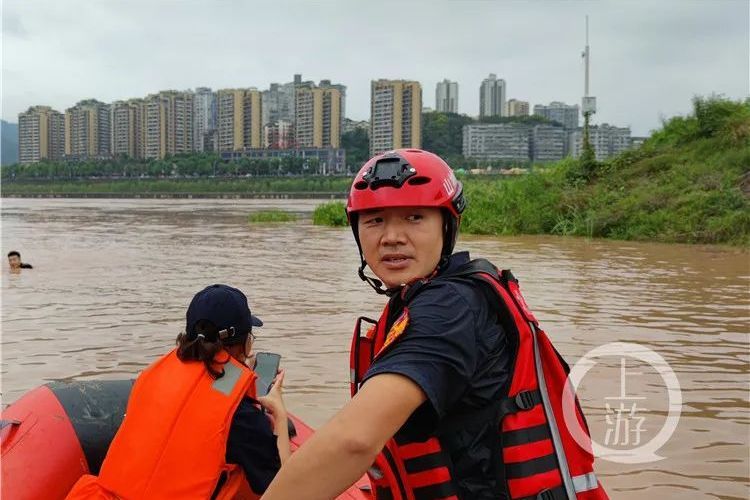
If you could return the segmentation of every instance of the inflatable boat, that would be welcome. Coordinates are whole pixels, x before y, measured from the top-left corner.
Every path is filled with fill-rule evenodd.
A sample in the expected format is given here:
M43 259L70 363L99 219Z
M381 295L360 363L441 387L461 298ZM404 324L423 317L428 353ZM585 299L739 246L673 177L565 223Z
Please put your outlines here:
M3 411L0 417L0 498L11 500L50 500L63 499L76 481L84 474L97 474L110 444L122 421L133 382L132 380L53 382L30 391ZM290 419L290 434L293 451L313 434L313 430L293 415ZM364 477L337 498L344 500L371 500L369 480Z

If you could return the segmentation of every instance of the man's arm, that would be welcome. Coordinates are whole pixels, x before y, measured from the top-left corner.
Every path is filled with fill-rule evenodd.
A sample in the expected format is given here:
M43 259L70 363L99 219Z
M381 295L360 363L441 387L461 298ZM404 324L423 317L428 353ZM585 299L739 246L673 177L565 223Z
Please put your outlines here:
M297 451L282 468L262 497L266 500L298 498L327 500L333 498L359 479L370 466L387 441L393 436L409 417L426 399L424 392L414 381L402 375L384 373L368 379L356 396Z

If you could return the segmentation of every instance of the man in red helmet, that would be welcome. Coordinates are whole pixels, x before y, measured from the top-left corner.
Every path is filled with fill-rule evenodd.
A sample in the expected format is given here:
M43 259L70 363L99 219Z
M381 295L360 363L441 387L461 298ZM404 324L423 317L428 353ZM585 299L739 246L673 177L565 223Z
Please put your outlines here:
M268 488L263 499L330 499L368 472L375 499L402 500L455 499L598 500L608 499L594 472L590 440L580 405L569 402L563 409L563 395L568 388L568 369L522 298L517 281L508 270L501 271L484 259L470 260L468 252L453 253L462 211L466 207L461 185L443 159L426 151L410 149L388 152L368 160L353 182L346 211L361 255L360 277L389 299L378 321L359 318L353 339L350 359L352 400L292 456ZM578 422L580 434L564 420L565 412ZM363 334L361 325L368 322L374 325Z
M493 406L507 382L510 358L504 333L480 288L468 282L437 280L406 304L401 292L406 284L447 273L470 261L467 251L452 255L464 202L462 187L447 164L435 154L418 150L399 150L372 158L355 178L346 210L363 260L358 274L378 291L390 297L386 322L390 325L389 340L356 386L357 396L299 450L268 489L265 498L332 498L366 472L391 437L401 442L421 441L439 434L451 459L453 480L439 470L430 472L432 463L429 451L412 469L430 478L415 486L417 498L504 498L504 486L497 472L501 467L497 436L497 420L489 411L471 421L462 417ZM388 491L388 464L369 470L379 498L412 498L414 493ZM366 275L366 265L378 278Z

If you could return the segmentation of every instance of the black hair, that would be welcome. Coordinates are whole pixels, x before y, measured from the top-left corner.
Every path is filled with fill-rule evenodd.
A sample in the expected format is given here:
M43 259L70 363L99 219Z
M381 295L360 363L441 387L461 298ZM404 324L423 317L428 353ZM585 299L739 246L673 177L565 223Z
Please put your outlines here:
M216 369L217 360L214 358L226 345L237 344L240 340L244 340L247 335L239 336L231 342L223 342L219 337L219 333L217 328L212 322L205 320L199 320L194 327L194 335L190 336L184 332L179 334L176 340L177 346L177 357L182 361L202 361L210 375L215 378L221 378L224 374L224 370L218 371Z
M11 256L15 256L19 257L20 260L21 256L19 252L14 250L15 251L10 251L7 256L9 259Z

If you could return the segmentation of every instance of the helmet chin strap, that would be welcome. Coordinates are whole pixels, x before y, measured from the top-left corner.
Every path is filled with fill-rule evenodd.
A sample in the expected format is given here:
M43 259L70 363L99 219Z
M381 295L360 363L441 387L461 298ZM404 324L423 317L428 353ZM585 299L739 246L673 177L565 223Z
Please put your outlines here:
M385 295L389 297L393 297L400 292L404 285L392 288L385 288L383 282L365 274L364 270L367 264L362 256L361 259L361 264L358 270L358 274L360 279L368 283L378 294Z

